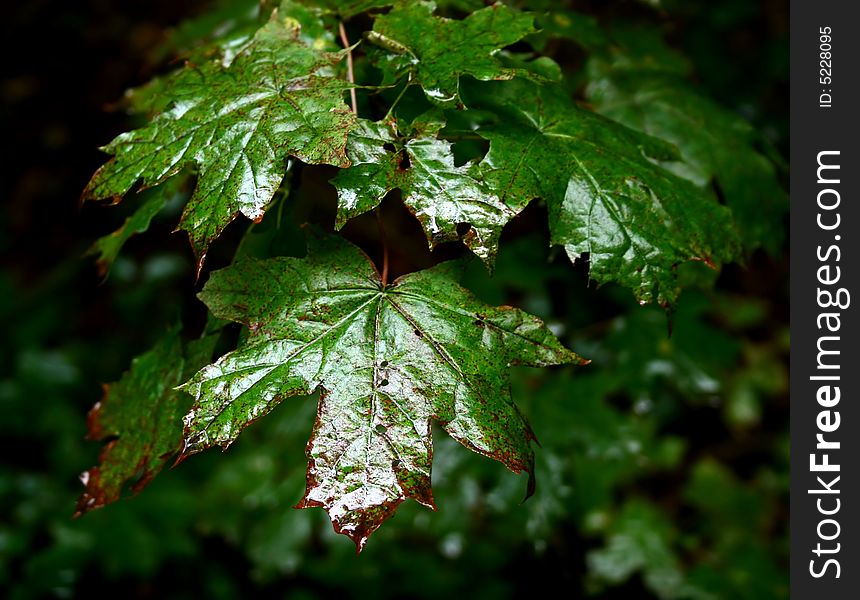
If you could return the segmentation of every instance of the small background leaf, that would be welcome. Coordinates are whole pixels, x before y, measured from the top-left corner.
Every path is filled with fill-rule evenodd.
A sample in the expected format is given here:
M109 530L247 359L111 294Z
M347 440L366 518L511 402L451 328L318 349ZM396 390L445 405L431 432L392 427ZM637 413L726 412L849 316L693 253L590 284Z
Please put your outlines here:
M136 358L130 369L117 383L106 386L104 398L93 407L88 418L89 439L108 440L100 456L99 465L90 469L81 476L85 489L78 502L77 516L120 499L125 483L131 482L133 492L140 492L180 449L182 426L181 417L191 402L186 394L175 389L190 374L211 360L217 336L213 335L191 343L184 348L179 336L179 331L176 327L148 352Z

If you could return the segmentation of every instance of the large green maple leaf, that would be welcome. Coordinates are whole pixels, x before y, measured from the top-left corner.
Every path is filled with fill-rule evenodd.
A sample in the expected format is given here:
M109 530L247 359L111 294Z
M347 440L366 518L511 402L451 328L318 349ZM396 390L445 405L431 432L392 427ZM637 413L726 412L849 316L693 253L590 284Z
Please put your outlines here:
M394 81L409 73L411 82L420 85L428 99L437 104L450 106L460 104L459 79L461 75L469 75L479 80L495 80L510 79L518 75L535 76L526 69L516 69L504 66L494 55L501 49L515 43L534 31L532 15L512 10L500 3L475 11L461 21L434 16L435 5L431 2L401 2L390 12L375 19L373 32L366 38L387 51L378 53L377 62L384 71L387 81Z
M481 87L474 105L493 110L498 121L475 132L490 141L489 151L479 164L488 187L508 206L517 210L536 197L543 197L548 207L551 242L562 245L573 262L588 252L591 278L598 282L615 281L632 289L641 302L673 303L678 293L674 267L685 261L698 260L715 266L736 256L738 242L729 211L692 184L661 167L656 161L678 160L677 150L664 142L625 127L576 106L557 86L538 86L525 82L508 82L502 85Z
M255 221L261 219L283 178L289 155L311 164L329 164L344 167L350 164L345 153L346 138L356 119L343 100L343 92L350 84L333 76L332 68L344 54L326 52L302 40L300 21L275 11L272 18L234 55L196 65L190 64L161 83L159 92L170 99L170 108L156 116L147 126L118 136L103 149L115 157L97 171L84 192L84 199L119 198L140 181L146 186L159 184L188 166L197 168L197 186L182 215L179 228L187 231L200 264L211 241L240 213Z
M430 483L432 452L431 422L436 419L451 436L470 449L496 459L515 472L533 472L533 432L511 399L507 370L512 365L540 366L583 362L576 354L564 348L540 320L515 308L486 306L454 281L451 263L407 275L386 286L366 255L338 237L311 238L307 258L241 259L229 268L214 272L200 295L214 315L246 324L250 332L246 343L196 374L183 388L197 398L186 418L185 455L216 445L228 446L247 424L271 411L282 399L321 390L317 418L308 447L307 490L298 507L321 506L328 512L336 530L351 537L361 550L369 535L408 497L432 508L434 504Z
M396 188L401 190L403 202L421 223L431 248L440 243L461 239L481 259L492 266L498 249L498 242L503 226L519 212L503 203L495 192L483 181L481 172L474 163L456 166L450 142L437 138L436 133L443 123L423 124L421 133L409 140L398 138L392 130L393 124L362 121L350 136L347 148L353 167L341 171L332 181L338 192L337 228L342 227L348 220L377 206L388 192Z

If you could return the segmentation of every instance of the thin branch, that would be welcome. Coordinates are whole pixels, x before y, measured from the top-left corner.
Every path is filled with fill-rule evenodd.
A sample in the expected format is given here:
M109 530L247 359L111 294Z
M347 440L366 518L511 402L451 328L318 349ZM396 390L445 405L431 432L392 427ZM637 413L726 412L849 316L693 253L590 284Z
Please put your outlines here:
M377 206L375 210L379 233L383 248L383 266L381 276L383 286L387 286L388 282L389 260L389 249L379 206Z
M393 113L395 108L404 95L408 88L411 82L408 79L403 88L398 95L390 107L384 118L381 120L387 121ZM409 77L411 80L411 73Z
M339 22L338 29L340 38L347 52L347 79L351 84L355 84L354 77L353 59L352 55L350 45L343 22ZM351 87L350 92L352 109L353 113L357 115L358 111L357 104L357 97L355 87Z

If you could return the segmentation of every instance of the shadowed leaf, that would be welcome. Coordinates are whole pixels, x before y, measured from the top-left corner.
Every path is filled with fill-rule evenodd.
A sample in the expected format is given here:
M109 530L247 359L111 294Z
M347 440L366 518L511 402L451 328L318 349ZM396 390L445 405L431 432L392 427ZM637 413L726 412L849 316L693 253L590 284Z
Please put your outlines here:
M184 349L177 329L172 330L148 352L134 359L130 368L117 383L106 386L104 398L92 408L88 417L88 438L96 440L109 440L99 456L99 464L85 472L81 478L86 488L77 502L76 516L118 500L126 483L131 482L133 492L138 492L158 474L170 458L179 451L182 437L182 416L191 402L186 394L175 389L184 379L210 361L217 336L211 335L190 343Z
M587 91L590 100L598 112L625 125L672 143L678 147L685 162L667 167L703 187L710 186L712 179L716 179L733 214L742 236L744 247L751 250L763 245L772 252L776 252L782 242L784 231L780 225L788 209L788 197L779 185L774 164L754 147L760 136L744 119L696 92L694 88L675 75L655 70L612 70L602 61L592 61L592 81Z

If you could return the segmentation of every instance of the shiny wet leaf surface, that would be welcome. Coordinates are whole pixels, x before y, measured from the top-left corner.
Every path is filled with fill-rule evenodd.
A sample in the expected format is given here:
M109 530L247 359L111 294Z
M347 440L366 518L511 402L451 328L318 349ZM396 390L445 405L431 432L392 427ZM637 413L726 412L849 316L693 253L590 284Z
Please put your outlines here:
M250 422L265 415L284 399L321 390L317 418L308 447L307 489L299 507L320 506L328 511L336 530L352 537L361 550L370 534L408 497L434 508L430 482L432 456L431 423L436 421L456 440L474 451L499 460L512 471L533 473L534 454L530 444L535 435L511 399L507 371L511 365L543 366L584 361L562 346L540 320L514 308L484 305L456 283L452 263L402 277L390 285L384 285L371 262L355 247L339 238L311 235L307 259L244 260L214 274L200 295L216 316L244 323L251 333L243 345L198 373L182 388L195 396L195 404L185 418L185 455L216 445L228 446Z

